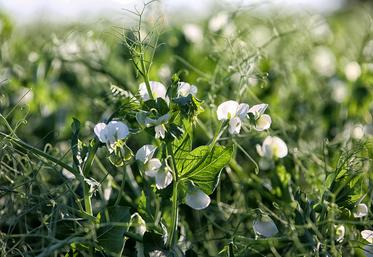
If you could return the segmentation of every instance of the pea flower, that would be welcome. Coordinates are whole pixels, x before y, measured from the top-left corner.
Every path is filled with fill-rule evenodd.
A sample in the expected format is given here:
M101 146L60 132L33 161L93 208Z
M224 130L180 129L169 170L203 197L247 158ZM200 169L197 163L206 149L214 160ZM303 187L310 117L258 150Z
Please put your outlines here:
M160 138L164 139L167 131L165 126L170 118L170 114L168 114L168 113L157 118L151 118L147 117L147 113L145 112L139 112L136 114L136 118L140 125L147 127L151 127L154 126L155 134L155 138Z
M353 211L353 216L356 218L360 218L368 215L368 208L366 204L362 203L360 204L358 204L355 208L354 213Z
M155 178L156 183L156 187L159 189L163 189L167 187L172 182L173 178L171 173L169 167L162 165L161 161L160 160L156 158L152 158L155 152L156 148L155 146L151 145L144 145L144 146L140 148L137 152L135 156L135 159L143 163L144 165L145 175Z
M186 204L192 208L197 210L201 210L209 206L209 205L211 201L209 196L201 190L194 186L191 186L186 196Z
M159 82L153 81L149 81L151 91L154 99L160 98L164 99L168 104L169 100L169 99L167 95L166 96L167 90L166 88L163 84ZM139 85L139 93L141 97L144 101L150 100L151 98L148 93L147 88L145 82L144 82Z
M198 90L196 86L194 85L190 85L189 83L185 82L180 82L178 83L177 94L179 96L185 97L188 96L190 94L194 96L196 96L196 94Z
M94 128L94 132L100 141L101 142L106 144L110 153L111 152L115 149L114 148L116 142L125 138L129 135L129 129L127 125L122 122L118 121L110 121L108 124L104 123L100 123L96 124Z
M218 106L217 110L217 114L218 120L229 120L229 126L228 130L230 134L239 134L242 125L242 121L245 119L249 109L249 105L244 103L239 104L238 102L231 100L224 102Z
M264 114L264 113L268 106L267 104L259 104L253 106L249 109L248 113L251 113L254 117L255 122L255 126L254 128L258 131L262 131L270 128L270 126L272 122L271 118L268 114Z
M253 228L255 233L262 236L267 237L271 237L275 235L279 232L277 227L276 225L271 218L267 215L261 215L261 217L254 220L253 223Z
M262 157L264 157L268 159L277 158L284 158L288 153L288 149L286 144L281 138L274 136L275 137L269 136L267 136L264 141L263 140L262 146L258 145L256 146L258 154Z
M345 227L342 225L338 226L335 226L336 230L336 240L339 244L340 243L343 241L345 233Z
M373 231L369 230L364 230L360 232L362 233L361 234L362 238L369 242L371 244L373 244Z

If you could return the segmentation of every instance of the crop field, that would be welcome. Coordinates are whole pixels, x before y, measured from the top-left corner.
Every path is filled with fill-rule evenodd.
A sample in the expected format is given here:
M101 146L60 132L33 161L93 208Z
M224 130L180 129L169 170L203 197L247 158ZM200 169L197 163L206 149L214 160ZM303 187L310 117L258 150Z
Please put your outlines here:
M123 19L120 23L99 17L92 22L67 21L59 23L37 21L21 23L0 8L0 256L75 257L83 256L174 257L318 256L322 257L349 256L373 257L373 6L371 1L347 1L334 11L286 10L264 3L256 5L216 4L202 16L184 12L165 12L161 1L137 2L135 8L121 9Z

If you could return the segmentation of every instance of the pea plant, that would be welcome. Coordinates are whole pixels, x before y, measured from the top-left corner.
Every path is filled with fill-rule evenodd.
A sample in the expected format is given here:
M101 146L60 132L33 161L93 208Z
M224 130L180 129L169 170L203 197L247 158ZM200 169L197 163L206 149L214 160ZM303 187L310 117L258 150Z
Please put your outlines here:
M242 127L252 128L257 131L267 131L272 123L270 115L264 113L269 105L263 103L251 106L231 100L219 104L216 110L216 129L213 136L206 145L194 146L193 137L197 118L204 110L204 103L198 96L198 87L182 81L176 73L172 78L170 85L166 86L160 82L150 80L151 61L157 47L157 37L147 36L145 40L141 38L141 19L138 29L132 32L132 38L126 38L125 43L130 52L132 61L142 81L135 92L126 91L116 86L112 86L116 101L113 113L108 119L98 122L93 129L92 139L87 144L79 140L80 123L75 119L72 125L73 133L71 144L74 158L74 173L81 182L83 188L84 208L85 213L94 217L94 223L104 226L97 231L98 245L92 251L102 250L120 257L127 237L137 241L137 256L181 256L192 254L181 242L181 236L179 229L179 206L184 204L197 211L207 208L211 202L210 196L218 185L223 168L231 161L234 148L231 138L239 134ZM118 192L114 206L107 208L105 213L93 211L91 198L100 184L90 175L90 169L99 150L115 167L136 166L140 175L141 196L136 209L131 211L130 207L121 205L122 192ZM285 157L287 153L286 144L279 138L268 137L258 149L265 160L270 163L272 159ZM138 149L131 149L129 142L139 136L146 138L148 142ZM260 234L266 235L274 231L267 232L266 222L255 226ZM109 222L119 222L128 224L120 227L110 226L105 232L105 225ZM124 173L119 191L123 191L128 175ZM225 140L220 140L224 134L231 135ZM270 226L275 226L272 221Z

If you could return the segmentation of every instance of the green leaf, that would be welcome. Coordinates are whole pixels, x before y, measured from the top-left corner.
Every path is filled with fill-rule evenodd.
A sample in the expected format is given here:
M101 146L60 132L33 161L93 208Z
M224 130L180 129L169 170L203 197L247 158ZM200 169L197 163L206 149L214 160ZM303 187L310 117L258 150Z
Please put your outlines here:
M188 179L192 181L203 191L207 194L211 194L214 190L219 180L221 171L229 162L231 158L233 151L233 147L216 146L212 149L208 146L202 146L195 149L187 155L181 162L177 162L177 168L179 172L181 179Z
M156 251L166 252L164 250L165 247L164 244L163 236L160 234L159 234L152 232L145 232L144 236L143 234L144 255L146 257L150 257L149 253Z
M98 244L102 247L104 252L113 256L121 256L125 242L124 234L129 228L128 224L130 220L130 208L126 206L115 206L105 209L106 215L103 212L101 215L102 217L106 217L101 224L102 226L98 229L97 234L97 238ZM123 223L125 224L112 225L109 223Z

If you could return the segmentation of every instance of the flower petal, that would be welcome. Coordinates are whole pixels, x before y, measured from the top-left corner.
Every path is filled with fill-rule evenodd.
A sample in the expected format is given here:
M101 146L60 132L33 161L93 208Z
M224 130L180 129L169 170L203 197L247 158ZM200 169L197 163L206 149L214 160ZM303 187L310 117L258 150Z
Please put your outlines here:
M278 233L279 232L277 226L269 216L265 215L266 216L263 216L259 219L254 220L253 224L253 228L256 234L263 235L261 236L267 237L271 237Z
M343 241L345 233L345 227L342 225L338 226L336 226L336 241L339 242L339 243Z
M94 128L94 132L98 138L102 143L106 143L107 141L107 129L105 128L108 126L104 123L100 123L96 124Z
M173 179L171 172L169 172L167 168L164 170L159 170L156 175L155 177L156 183L156 187L159 189L163 189L170 185Z
M353 215L356 218L360 218L368 215L368 208L366 204L362 203L363 204L358 204L355 209Z
M258 104L253 106L249 109L249 111L248 112L253 114L254 116L255 120L259 118L264 113L268 106L268 104Z
M218 120L227 120L232 118L236 116L239 104L238 103L238 102L231 100L230 100L220 104L217 109L217 114Z
M165 134L166 130L163 124L159 125L158 125L154 127L155 131L155 138L160 138L164 139L165 138Z
M120 140L126 138L129 134L129 129L127 125L122 122L118 121L112 121L108 123L107 127L109 139L110 142L112 143L118 140Z
M238 117L234 117L229 120L229 127L228 129L230 134L239 134L239 133L241 129L242 123L240 118Z
M142 163L146 163L153 157L154 153L157 148L158 147L156 147L152 145L144 145L136 152L135 159L142 162Z
M362 233L361 234L362 238L369 242L371 244L373 244L373 231L369 230L364 230L360 232Z
M148 161L145 168L145 175L149 176L150 177L155 177L160 168L161 168L162 164L160 160L156 158L153 158Z
M256 121L255 128L257 131L262 131L270 128L272 121L270 116L266 114L262 114Z
M237 111L237 116L239 116L241 120L245 119L249 111L249 105L245 103L240 103L242 104L239 104Z
M165 86L162 83L154 81L149 81L149 84L152 92L153 98L157 99L158 98L162 98L167 101L168 97L166 96L167 90ZM146 101L150 99L150 97L147 90L145 82L144 82L139 85L139 93L141 97L144 101Z
M208 207L211 201L210 197L201 190L195 187L194 187L187 193L186 198L186 204L192 208L198 210L204 209L204 208Z
M273 145L272 150L275 157L280 158L284 158L288 153L288 149L286 143L280 138L275 136L274 138L273 136Z

